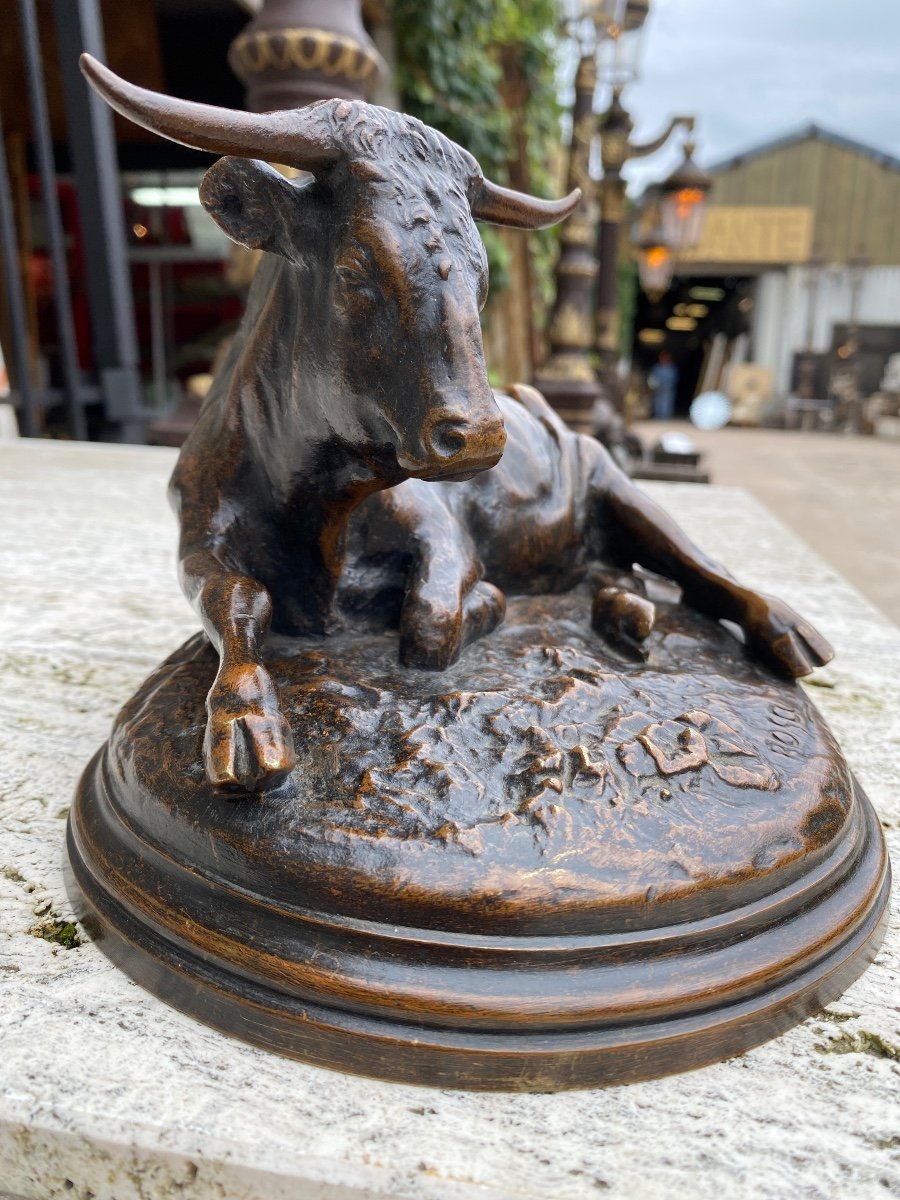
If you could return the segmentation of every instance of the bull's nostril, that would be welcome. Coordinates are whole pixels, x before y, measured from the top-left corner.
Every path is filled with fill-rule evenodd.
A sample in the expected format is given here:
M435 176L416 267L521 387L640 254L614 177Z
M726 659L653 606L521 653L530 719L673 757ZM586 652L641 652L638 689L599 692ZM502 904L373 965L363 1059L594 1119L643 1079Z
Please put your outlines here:
M432 430L430 437L431 448L435 454L442 458L453 458L462 453L466 445L466 436L456 421L446 420L438 423Z

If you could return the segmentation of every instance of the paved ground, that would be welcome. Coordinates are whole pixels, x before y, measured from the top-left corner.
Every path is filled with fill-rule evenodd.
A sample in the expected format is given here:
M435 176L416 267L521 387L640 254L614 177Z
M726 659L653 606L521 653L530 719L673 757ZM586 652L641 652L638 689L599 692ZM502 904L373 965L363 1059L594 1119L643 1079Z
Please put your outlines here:
M756 496L858 588L896 623L900 625L900 443L869 437L730 428L715 432L701 432L684 423L646 422L636 427L648 443L668 428L686 431L706 454L713 483L744 487Z

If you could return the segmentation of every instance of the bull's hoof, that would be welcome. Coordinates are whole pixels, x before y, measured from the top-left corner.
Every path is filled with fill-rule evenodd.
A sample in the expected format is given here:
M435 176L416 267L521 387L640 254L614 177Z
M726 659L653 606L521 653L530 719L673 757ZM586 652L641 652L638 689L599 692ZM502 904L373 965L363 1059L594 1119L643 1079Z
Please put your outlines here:
M506 597L500 589L485 581L478 581L464 599L462 637L463 647L493 632L503 620L506 612Z
M240 664L221 668L207 698L207 720L204 738L204 757L208 780L216 787L236 793L260 792L276 787L295 766L296 758L290 727L282 711L278 693L267 671L258 664Z
M828 663L833 656L833 649L822 635L783 601L773 597L751 593L747 605L747 615L743 624L749 650L778 673L788 678L801 677Z
M208 722L204 746L204 759L209 780L218 789L240 795L267 791L280 785L297 764L292 739L282 719L274 726L257 717L246 717L224 723L214 720Z
M463 648L461 614L448 612L444 619L433 619L423 622L415 622L406 616L402 619L400 631L399 660L403 666L435 671L444 671L456 662Z
M401 620L400 637L400 661L405 666L443 672L456 662L465 647L490 633L502 622L506 606L505 594L490 583L480 581L475 583L464 599L461 610L449 608L436 612L423 606L405 611Z
M591 615L592 627L615 648L627 656L639 660L646 660L647 654L644 643L653 630L656 610L654 603L645 597L619 587L607 586L599 588L594 596Z

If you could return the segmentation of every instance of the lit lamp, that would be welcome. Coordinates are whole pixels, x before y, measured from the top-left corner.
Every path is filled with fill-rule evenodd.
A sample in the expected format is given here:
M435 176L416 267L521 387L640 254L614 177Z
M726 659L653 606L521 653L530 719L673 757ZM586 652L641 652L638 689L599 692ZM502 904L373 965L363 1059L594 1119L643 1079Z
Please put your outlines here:
M632 243L636 252L639 282L642 290L653 303L658 303L667 292L674 276L676 257L662 224L661 213L661 185L651 185L645 192L643 204L632 232Z
M657 303L668 291L674 275L675 257L670 247L660 238L651 235L640 240L637 245L639 282L642 289L652 302Z
M693 159L694 143L688 140L685 144L683 161L661 185L659 209L663 235L667 244L677 253L682 253L696 248L699 244L708 206L708 198L712 185L712 179L696 165Z

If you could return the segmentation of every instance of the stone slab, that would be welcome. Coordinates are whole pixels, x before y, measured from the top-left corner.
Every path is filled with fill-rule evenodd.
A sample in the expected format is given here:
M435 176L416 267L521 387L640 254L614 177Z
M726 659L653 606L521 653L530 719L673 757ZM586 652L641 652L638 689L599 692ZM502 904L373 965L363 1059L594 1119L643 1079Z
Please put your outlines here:
M296 1200L361 1200L368 1197L585 1200L589 1197L694 1198L877 1197L900 1190L900 926L895 913L886 944L871 969L834 1005L768 1045L716 1066L646 1084L556 1095L481 1095L376 1083L284 1060L229 1039L169 1009L121 976L81 929L71 926L63 876L65 816L76 779L122 703L152 667L197 627L174 579L175 525L165 506L164 485L175 455L163 449L21 443L0 445L0 707L6 725L0 747L0 1193L29 1200ZM900 718L897 714L900 632L747 495L732 489L653 484L647 489L714 555L749 582L785 597L834 641L838 658L809 687L881 816L900 877Z

